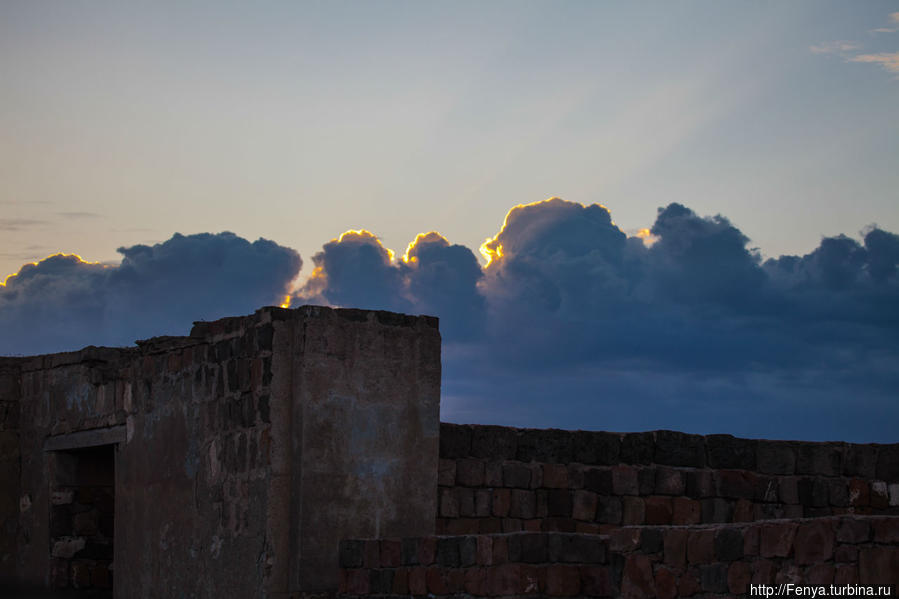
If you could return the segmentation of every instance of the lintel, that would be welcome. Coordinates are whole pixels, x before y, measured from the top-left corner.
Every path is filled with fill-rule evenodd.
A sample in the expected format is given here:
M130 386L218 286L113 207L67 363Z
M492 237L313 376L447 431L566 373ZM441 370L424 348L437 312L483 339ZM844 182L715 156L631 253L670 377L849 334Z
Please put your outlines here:
M119 443L126 440L126 428L124 424L110 427L89 430L54 436L46 438L44 444L44 451L70 450Z

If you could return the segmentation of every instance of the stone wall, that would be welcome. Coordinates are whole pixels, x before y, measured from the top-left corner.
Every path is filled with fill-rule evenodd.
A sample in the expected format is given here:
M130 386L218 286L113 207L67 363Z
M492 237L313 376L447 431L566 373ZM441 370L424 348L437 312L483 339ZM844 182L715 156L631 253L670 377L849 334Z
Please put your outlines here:
M439 427L440 342L436 319L379 312L305 307L291 311L267 307L253 315L197 324L189 337L154 338L129 349L89 348L75 352L0 362L0 458L3 462L0 523L14 532L0 537L0 576L36 587L102 587L102 510L95 500L98 493L72 465L87 447L109 452L105 473L114 481L113 583L116 597L208 596L285 597L297 592L333 591L337 584L336 548L341 537L433 534ZM94 513L98 527L89 526L90 517L79 514Z
M827 516L847 513L870 514L899 514L899 445L868 445L747 440L724 435L699 436L667 431L625 434L600 432L516 429L490 426L441 424L437 533L457 534L511 532L517 530L604 533L626 525L684 525Z
M786 520L704 526L639 526L618 528L610 535L528 532L395 539L343 541L340 551L340 596L344 598L429 596L512 597L518 596L654 598L748 596L751 584L774 586L790 584L819 586L842 585L899 585L899 518L855 515L812 519Z

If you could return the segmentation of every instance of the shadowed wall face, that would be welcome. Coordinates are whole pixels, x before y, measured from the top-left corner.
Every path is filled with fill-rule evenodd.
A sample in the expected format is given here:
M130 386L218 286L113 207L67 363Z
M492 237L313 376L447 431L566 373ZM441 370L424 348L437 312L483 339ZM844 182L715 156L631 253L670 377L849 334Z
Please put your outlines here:
M32 585L63 587L103 586L101 558L83 552L114 539L115 597L200 596L287 596L290 592L334 589L337 585L337 546L340 538L354 536L433 534L439 426L440 339L434 318L308 307L295 310L263 309L251 316L197 324L189 337L155 338L130 349L88 348L78 352L4 361L1 440L11 448L1 456L6 462L21 455L22 469L4 469L0 524L18 530L10 547L0 545L0 575ZM73 502L87 483L65 464L85 455L102 455L103 489L114 492L114 526L107 520L113 501L96 502L97 527L86 527L65 517L74 509L62 491L73 491ZM87 559L91 568L86 576L74 570ZM51 551L63 539L66 551Z

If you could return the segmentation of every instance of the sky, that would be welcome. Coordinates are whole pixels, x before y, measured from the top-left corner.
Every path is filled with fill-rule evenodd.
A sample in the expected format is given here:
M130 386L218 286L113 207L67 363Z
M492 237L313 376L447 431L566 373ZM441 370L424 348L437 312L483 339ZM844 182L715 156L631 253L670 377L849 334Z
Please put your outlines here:
M317 303L440 315L444 361L442 418L453 421L630 431L662 428L753 437L896 441L899 416L899 196L899 2L645 2L224 2L146 3L7 1L0 6L0 249L0 288L0 355L51 352L95 344L124 344L155 334L186 334L192 321L250 312L261 305Z

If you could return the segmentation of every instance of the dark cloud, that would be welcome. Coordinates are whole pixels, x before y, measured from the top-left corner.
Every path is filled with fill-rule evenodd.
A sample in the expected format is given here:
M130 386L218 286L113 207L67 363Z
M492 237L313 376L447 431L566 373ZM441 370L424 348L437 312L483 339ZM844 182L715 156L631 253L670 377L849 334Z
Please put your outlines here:
M614 430L673 428L702 433L721 432L757 437L895 441L899 403L899 236L872 226L860 241L844 236L825 238L811 253L762 261L746 236L724 216L702 217L679 203L660 208L652 228L630 238L615 225L607 208L552 199L511 209L500 231L480 248L490 263L482 268L469 248L453 244L436 232L419 235L398 258L370 231L349 231L327 243L313 258L314 270L292 303L306 302L431 314L441 317L444 375L443 418L457 421ZM33 353L93 343L127 343L140 336L185 332L191 320L250 312L260 305L276 303L299 268L300 258L293 251L262 239L252 244L231 234L175 236L164 244L123 247L121 265L91 265L71 256L56 256L26 267L0 291L0 327L13 333L3 339L0 352Z
M193 321L251 312L260 306L279 303L300 269L301 259L295 251L262 238L252 243L231 233L176 235L162 244L121 247L122 263L109 265L86 262L76 255L56 255L23 267L0 288L0 354L30 354L75 349L85 345L130 345L135 339L164 334L187 334Z

